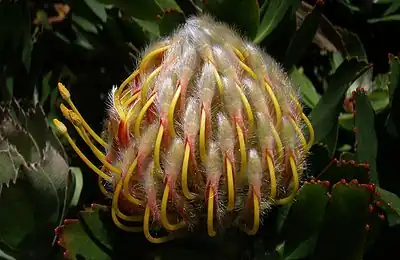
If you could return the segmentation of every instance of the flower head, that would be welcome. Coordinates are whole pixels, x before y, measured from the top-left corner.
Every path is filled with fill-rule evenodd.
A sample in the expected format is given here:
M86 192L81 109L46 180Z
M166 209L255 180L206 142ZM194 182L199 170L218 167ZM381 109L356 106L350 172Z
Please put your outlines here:
M56 120L57 125L78 154L99 176L100 187L106 195L112 197L112 218L117 226L127 231L144 231L146 238L155 243L167 241L178 231L200 226L205 218L208 235L213 236L224 226L231 224L240 226L249 234L256 234L262 217L272 205L287 203L293 198L299 186L299 179L305 167L304 160L313 141L312 126L302 111L299 95L277 62L256 46L242 39L226 25L217 22L208 16L191 18L172 35L154 43L146 49L136 70L117 88L111 92L104 138L96 134L85 121L71 101L69 93L63 85L59 86L70 109L63 105L62 110L65 117L69 120L103 165L100 169L89 161L70 138L64 125ZM164 228L167 232L166 236L156 237L153 233L153 226ZM111 184L112 190L108 191L103 187L106 183Z

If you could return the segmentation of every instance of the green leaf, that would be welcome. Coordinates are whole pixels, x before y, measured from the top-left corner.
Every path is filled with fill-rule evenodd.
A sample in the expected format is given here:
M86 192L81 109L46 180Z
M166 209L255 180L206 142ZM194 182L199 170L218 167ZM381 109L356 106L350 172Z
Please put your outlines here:
M314 86L307 76L303 73L302 69L293 68L290 73L290 77L295 84L299 86L300 92L301 93L303 102L309 107L313 109L317 104L321 96L318 94Z
M158 24L157 21L150 21L144 20L137 18L132 18L133 21L142 28L144 32L148 35L149 39L154 39L160 36L160 29Z
M47 123L46 118L44 112L40 106L37 106L33 109L28 111L28 113L26 117L27 120L26 129L32 137L42 155L42 153L45 148L48 137L49 127Z
M246 34L251 40L255 37L259 23L260 17L258 1L256 0L209 0L204 2L204 10L210 12L220 20L228 23L237 27L242 34ZM243 13L245 10L245 15Z
M50 71L45 75L44 76L42 82L42 87L40 101L40 105L42 105L43 106L46 101L51 93L50 80L52 76L52 71Z
M51 146L47 143L44 154L43 159L39 164L38 167L47 175L49 180L55 188L59 201L61 209L63 209L65 205L66 201L67 181L68 180L69 168L67 163L61 155Z
M108 230L106 229L108 228L103 221L102 218L105 214L109 217L110 212L108 207L97 204L92 204L90 208L80 212L80 218L83 224L87 227L88 231L91 235L91 237L95 239L104 247L108 250L112 250L112 244L110 240L111 238Z
M315 138L315 142L317 143L324 139L332 130L337 122L339 113L344 100L345 93L352 82L358 78L368 67L364 62L360 62L355 59L345 60L336 71L328 80L328 90L322 97L315 108L311 113L311 119L314 129L316 137Z
M60 229L58 237L60 242L61 246L65 248L66 250L65 254L72 260L78 260L82 259L89 260L111 260L111 257L100 248L92 239L88 234L82 223L79 222L79 220L67 220L64 224Z
M388 84L389 90L389 97L390 105L392 105L392 104L394 93L396 89L400 89L400 60L398 57L391 55L389 55L390 72L389 81L389 86Z
M400 14L393 14L395 15L391 15L385 16L381 18L368 19L367 22L370 23L386 22L399 21L400 21Z
M285 1L277 0L270 0L267 7L260 24L258 28L256 36L253 41L256 44L260 44L277 26L289 9L296 4L297 4L298 0L289 0Z
M78 29L75 25L73 25L71 26L76 33L76 36L75 43L79 46L87 50L94 50L94 46L92 44L83 32L79 30Z
M176 2L175 0L156 0L157 4L164 10L172 9L174 10L182 13L183 12L180 7Z
M70 171L74 181L73 180L74 186L72 189L73 189L73 193L70 200L69 205L70 207L74 207L77 206L79 201L83 186L83 176L80 168L76 167L70 167Z
M400 62L399 58L389 54L390 70L389 95L389 99L390 113L386 123L386 127L388 130L388 132L394 136L398 136L400 132L400 113L399 115L400 107Z
M100 20L104 23L107 21L107 17L106 6L98 1L94 0L84 0L84 1L89 8L93 11Z
M161 37L162 36L166 36L170 35L173 31L177 29L179 25L183 23L185 19L184 15L180 12L176 11L169 11L171 12L166 12L159 22L159 28Z
M328 204L321 229L318 238L315 251L315 259L327 260L334 259L349 260L362 259L364 251L364 245L367 235L366 227L369 211L368 211L371 195L367 189L356 184L344 184L340 183L335 185L332 190L331 199Z
M4 140L0 141L0 170L1 168L0 175L0 197L3 185L9 186L10 182L16 183L14 182L16 181L18 174L19 168L22 162L22 160L14 160L13 154L11 152L12 147L10 147L7 141ZM17 155L16 151L14 155Z
M325 146L329 153L329 155L331 158L334 154L337 148L337 144L339 135L339 126L338 122L335 122L333 126L330 130L325 137L320 140L320 145L321 143L324 147Z
M99 2L106 4L110 4L116 6L124 12L134 17L142 20L146 20L150 21L151 20L155 21L158 15L162 15L163 11L159 5L156 0L149 0L145 1L139 0L99 0Z
M374 89L368 96L368 98L375 112L378 113L384 110L389 104L389 93L388 89Z
M18 248L19 246L24 240L29 235L35 230L35 218L32 213L34 210L34 205L29 195L25 191L23 185L10 185L10 187L3 189L0 198L0 242L6 244L9 248L14 249Z
M72 14L71 18L74 23L84 30L91 33L97 34L98 32L97 27L93 23L82 17L77 15Z
M374 3L375 4L390 4L394 2L397 2L397 0L375 0Z
M0 132L6 139L11 145L13 145L20 155L21 154L26 163L34 163L40 161L40 151L38 146L34 140L31 134L26 131L19 126L13 125L13 122L8 122L7 125L3 121L2 125L3 129L0 130Z
M348 152L342 152L340 155L340 161L344 161L343 160L347 162L353 160L354 162L356 158L354 153ZM349 144L348 146L350 146Z
M286 51L285 58L283 63L285 67L289 69L299 61L309 45L313 40L319 26L319 24L322 18L322 5L318 4L313 8L311 13L307 15L307 16L301 25L292 38Z
M376 163L378 144L375 128L375 114L373 109L369 101L366 93L362 91L356 91L355 96L355 105L356 113L355 117L356 135L356 158L359 163L365 163L369 164L370 169L371 181L378 184L378 177L376 167Z
M281 252L281 258L279 259L286 260L296 260L307 259L307 257L311 254L314 249L316 241L316 236L312 236L312 237L308 239L301 242L300 243L293 251L289 253L285 252ZM281 250L285 250L286 244L286 242Z
M3 223L0 228L0 242L21 259L46 259L51 249L54 237L53 229L58 226L65 213L68 187L68 166L62 154L50 145L57 140L47 124L44 113L40 106L36 106L26 114L14 99L2 112L2 120L0 130L3 139L0 143L0 162L2 171L0 171L0 186L4 186L0 196L0 222Z
M371 67L364 72L351 84L346 93L346 97L347 97L351 98L354 90L355 91L358 88L362 88L368 93L372 91L373 87L374 87L372 77L373 79L373 68Z
M399 8L400 10L400 2L395 3L397 2L394 3L393 2L385 12L383 15L383 16L387 16L391 14L396 12Z
M13 96L14 88L14 78L12 77L7 77L6 80L5 84L9 95L9 97L12 97Z
M354 121L354 117L353 113L341 113L339 116L339 123L340 127L349 131L353 131L355 126Z
M40 168L27 167L23 169L24 179L26 179L30 185L31 200L36 201L36 211L38 216L41 220L41 224L44 226L53 225L55 226L57 223L59 215L59 211L61 204L57 192L56 188L49 178L51 177Z
M398 225L400 224L400 198L396 195L386 190L379 187L376 187L378 194L377 199L381 202L381 206L387 215L389 226L393 226Z
M31 63L31 53L33 49L33 45L31 33L31 18L30 11L27 6L25 8L23 18L23 23L22 32L23 30L22 44L23 48L22 53L22 61L25 67L28 72L30 71Z
M329 151L326 146L315 144L315 145L311 147L308 158L308 163L306 164L312 165L312 167L308 167L307 171L307 175L316 177L317 176L330 164L332 159L330 154Z
M350 59L355 58L362 62L368 63L368 60L366 52L362 43L358 36L354 33L342 28L337 28L338 31L340 35L345 46L345 57L343 58Z
M333 160L331 164L322 171L317 177L318 180L328 181L332 184L337 183L344 179L345 181L357 180L359 183L366 184L370 183L369 170L366 166L362 165L358 165L355 161L341 161Z
M303 185L298 192L297 196L291 207L289 214L287 216L282 228L281 237L285 242L284 249L284 259L291 259L287 257L293 254L304 241L309 239L316 234L319 229L322 222L326 206L328 202L328 197L327 195L328 187L322 184L310 184L308 183Z
M7 254L3 251L0 249L0 258L6 260L15 260L17 259Z

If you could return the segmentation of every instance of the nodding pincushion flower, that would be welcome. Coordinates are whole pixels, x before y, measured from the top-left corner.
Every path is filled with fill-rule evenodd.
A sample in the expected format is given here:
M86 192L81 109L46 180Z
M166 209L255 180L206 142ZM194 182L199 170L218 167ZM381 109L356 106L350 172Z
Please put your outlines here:
M308 151L313 142L313 130L309 121L302 111L299 95L277 62L254 45L242 39L224 24L218 23L207 15L190 19L172 35L156 42L146 49L137 68L120 86L111 90L105 129L102 137L96 134L85 121L71 100L68 90L59 82L59 89L63 98L69 106L61 105L62 114L74 127L102 164L100 169L87 159L70 137L64 124L55 119L54 123L80 157L99 177L100 188L108 196L112 197L111 215L113 220L120 229L132 232L143 232L150 242L159 243L169 240L179 231L190 230L205 223L209 236L215 236L217 231L231 225L239 226L249 234L255 234L259 228L262 217L271 206L288 203L296 194ZM154 236L155 230L160 233L160 227L164 229L166 236ZM111 191L105 190L105 184L111 184Z

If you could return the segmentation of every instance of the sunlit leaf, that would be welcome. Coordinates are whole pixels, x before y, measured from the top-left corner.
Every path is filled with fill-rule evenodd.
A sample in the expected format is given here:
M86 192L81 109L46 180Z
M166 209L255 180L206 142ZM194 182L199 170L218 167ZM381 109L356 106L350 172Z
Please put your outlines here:
M277 26L291 6L295 5L299 0L289 0L285 1L277 0L272 0L268 1L268 5L267 5L265 13L262 15L262 19L257 31L256 37L254 38L253 42L257 44L261 43Z

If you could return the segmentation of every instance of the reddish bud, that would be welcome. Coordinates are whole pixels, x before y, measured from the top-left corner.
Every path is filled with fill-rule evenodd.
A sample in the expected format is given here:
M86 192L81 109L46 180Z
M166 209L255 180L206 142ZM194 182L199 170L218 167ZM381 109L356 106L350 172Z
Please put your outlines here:
M365 225L365 229L368 233L370 230L370 225L368 224Z
M371 214L374 210L374 206L373 205L369 205L369 211Z

